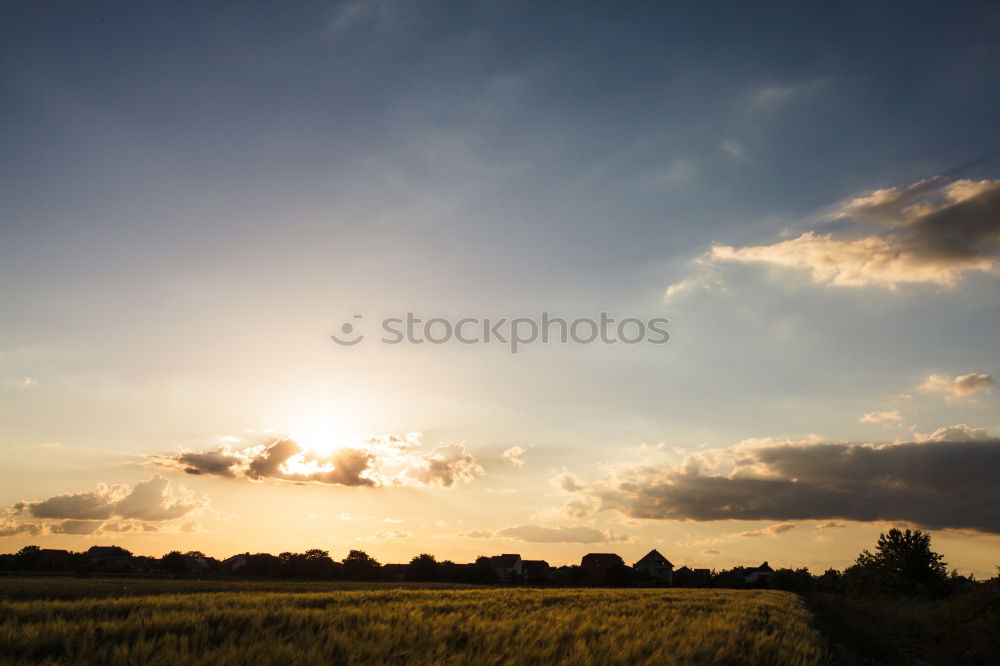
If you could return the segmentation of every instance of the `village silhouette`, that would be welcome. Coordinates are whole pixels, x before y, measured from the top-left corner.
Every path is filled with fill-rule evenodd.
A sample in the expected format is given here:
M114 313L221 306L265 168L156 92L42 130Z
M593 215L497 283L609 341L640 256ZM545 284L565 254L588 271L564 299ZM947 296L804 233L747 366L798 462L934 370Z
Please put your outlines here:
M766 562L754 567L738 567L721 572L684 566L678 568L655 548L629 567L617 553L586 553L578 565L551 566L547 561L527 559L516 553L479 557L474 563L440 562L430 554L420 554L407 563L380 563L363 551L354 549L340 562L333 560L327 551L314 549L299 553L284 552L276 556L265 553L241 553L219 561L198 551L173 551L160 558L137 556L118 546L93 546L83 552L27 546L15 554L0 555L0 571L72 572L83 574L156 574L349 580L403 582L407 581L426 582L430 581L567 586L572 585L629 585L707 587L725 578L728 588L740 582L747 586L761 586L776 572Z
M82 552L26 546L16 553L0 555L0 571L92 575L159 576L217 578L331 580L401 583L426 582L567 587L583 586L634 587L769 588L803 593L840 592L863 597L886 596L943 597L988 583L992 587L1000 578L982 582L946 569L942 556L930 549L930 535L921 531L891 529L880 536L874 554L864 549L853 564L842 571L831 568L816 576L807 569L772 568L767 561L755 566L741 566L718 570L675 565L655 548L629 566L618 553L586 553L577 564L553 566L543 559L525 559L518 553L480 556L472 563L458 563L423 552L406 563L381 563L362 550L352 549L344 559L336 562L326 550L311 549L301 553L241 553L220 560L198 551L172 551L159 558L137 555L119 546L93 546Z

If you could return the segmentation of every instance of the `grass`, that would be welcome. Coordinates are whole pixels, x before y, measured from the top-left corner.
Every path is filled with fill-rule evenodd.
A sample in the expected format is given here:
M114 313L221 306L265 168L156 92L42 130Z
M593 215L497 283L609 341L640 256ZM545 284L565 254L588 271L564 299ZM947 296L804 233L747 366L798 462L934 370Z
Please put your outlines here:
M834 595L817 595L809 601L829 634L833 653L844 663L870 662L890 665L931 664L946 666L991 666L1000 662L1000 590L984 588L937 600L860 600Z
M280 592L293 593L377 589L484 589L480 586L455 583L371 583L340 581L304 581L217 579L115 577L78 578L71 576L50 577L46 576L0 577L0 601L41 599L64 600L118 597L153 596L167 594L194 594L218 592Z
M235 584L244 587L222 591L211 588L230 581L127 581L128 589L109 595L108 580L74 580L72 598L39 598L36 581L0 580L0 659L3 663L110 664L382 663L399 664L691 664L814 664L824 662L823 640L799 596L775 591L571 589L422 589L360 584L351 589L336 589L334 584L295 583ZM164 585L192 583L180 593L164 593ZM92 584L93 596L81 594ZM71 582L49 580L52 586Z

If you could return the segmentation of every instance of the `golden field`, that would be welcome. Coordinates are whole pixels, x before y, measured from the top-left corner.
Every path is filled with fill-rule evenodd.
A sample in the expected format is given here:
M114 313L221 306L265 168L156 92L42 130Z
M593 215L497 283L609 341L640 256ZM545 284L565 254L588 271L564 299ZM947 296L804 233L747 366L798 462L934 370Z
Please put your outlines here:
M825 662L823 640L800 596L774 591L650 589L570 589L406 587L375 584L239 583L204 581L130 581L0 578L0 655L5 663L132 664L297 664L301 663L492 664L813 664Z

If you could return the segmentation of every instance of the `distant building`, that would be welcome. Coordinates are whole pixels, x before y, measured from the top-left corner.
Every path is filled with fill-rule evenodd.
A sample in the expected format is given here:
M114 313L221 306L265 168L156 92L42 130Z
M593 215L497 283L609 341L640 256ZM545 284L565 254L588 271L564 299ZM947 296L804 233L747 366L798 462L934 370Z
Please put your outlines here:
M381 566L380 571L383 580L396 582L405 580L408 570L408 564L389 563Z
M687 587L692 585L694 580L694 574L693 570L686 566L682 566L674 571L673 570L672 583L673 584L679 587Z
M751 568L743 568L743 577L747 584L751 584L765 581L767 579L774 574L774 571L765 560L760 566Z
M89 563L99 568L119 570L130 568L133 559L131 553L124 549L116 546L92 546L86 553L86 558Z
M708 586L711 581L711 570L707 568L693 568L693 574L695 585L700 586Z
M662 555L657 550L653 549L632 566L639 573L664 582L670 586L673 582L673 564Z
M237 573L248 564L249 553L235 555L222 561L220 565L223 570L234 573Z
M39 554L39 564L41 569L48 570L62 570L68 568L71 560L69 551L60 549L40 549Z
M522 567L525 581L529 583L542 583L546 582L550 569L548 562L543 560L522 560Z
M504 554L496 556L489 557L489 566L493 570L499 581L504 582L510 582L516 578L523 578L524 574L523 560L519 554Z
M591 582L601 583L606 582L608 571L613 567L619 566L624 567L624 562L619 555L611 553L591 553L584 556L581 561L581 568Z
M674 571L673 580L673 585L677 587L708 587L711 583L711 570L702 568L692 569L686 566L682 566Z

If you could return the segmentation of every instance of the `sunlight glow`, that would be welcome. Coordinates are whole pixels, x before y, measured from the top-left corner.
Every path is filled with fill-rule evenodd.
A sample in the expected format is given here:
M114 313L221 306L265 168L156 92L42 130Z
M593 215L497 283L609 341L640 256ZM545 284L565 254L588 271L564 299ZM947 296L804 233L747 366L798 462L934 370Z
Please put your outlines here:
M322 458L328 457L341 448L349 447L357 440L344 427L341 420L328 416L327 417L310 419L302 422L289 431L289 437L299 443L305 451L317 457Z

